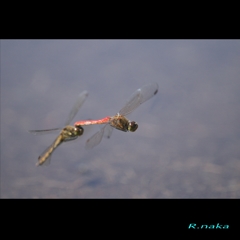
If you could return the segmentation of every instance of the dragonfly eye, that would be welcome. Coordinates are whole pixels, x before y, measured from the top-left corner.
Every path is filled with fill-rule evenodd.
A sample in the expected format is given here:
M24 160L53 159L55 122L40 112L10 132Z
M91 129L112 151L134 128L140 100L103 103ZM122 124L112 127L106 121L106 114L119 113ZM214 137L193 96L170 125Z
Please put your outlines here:
M82 135L84 131L84 129L79 125L80 126L76 126L75 130L77 131Z
M138 124L134 121L130 122L129 121L128 130L128 131L135 132L137 130L138 126Z

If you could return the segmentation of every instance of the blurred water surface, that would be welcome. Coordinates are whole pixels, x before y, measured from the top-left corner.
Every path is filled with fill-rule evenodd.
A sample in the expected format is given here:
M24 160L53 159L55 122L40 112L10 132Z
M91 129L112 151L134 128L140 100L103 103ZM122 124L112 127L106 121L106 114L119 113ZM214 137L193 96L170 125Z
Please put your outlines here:
M1 40L1 198L240 198L240 84L240 40ZM58 134L35 136L28 133L27 129L43 129L63 126L70 110L80 92L87 90L90 94L74 121L91 118L96 119L117 113L135 90L149 82L157 82L159 86L158 94L135 110L128 118L138 122L139 128L135 133L125 133L114 129L111 139L103 139L100 145L91 150L84 150L84 143L94 133L99 130L99 126L95 126L78 140L63 144L53 153L51 163L48 167L36 167L37 158L53 141Z

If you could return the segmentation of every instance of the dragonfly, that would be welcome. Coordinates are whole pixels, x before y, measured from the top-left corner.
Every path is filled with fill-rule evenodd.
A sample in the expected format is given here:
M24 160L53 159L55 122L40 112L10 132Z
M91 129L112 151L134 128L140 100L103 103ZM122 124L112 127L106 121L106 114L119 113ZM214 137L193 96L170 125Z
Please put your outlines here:
M87 140L85 147L88 149L90 149L96 146L101 142L103 135L106 135L109 139L112 133L113 128L126 132L131 131L129 132L134 132L137 130L138 126L137 122L128 120L125 116L129 114L134 111L137 107L157 94L158 90L158 83L150 83L135 91L131 96L124 106L116 115L112 116L108 116L104 118L97 120L86 120L75 122L74 126L78 127L79 126L89 125L96 124L106 124L104 127Z
M63 128L59 128L40 130L29 130L30 133L37 134L48 133L61 130L60 134L58 136L50 146L38 157L38 161L36 164L37 166L45 164L46 165L50 164L51 156L53 152L61 143L74 140L76 139L83 134L84 130L81 125L75 126L68 125L70 124L70 123L76 115L80 108L84 102L88 95L88 91L82 91L84 92L80 93L74 105L71 110L65 123L65 127Z

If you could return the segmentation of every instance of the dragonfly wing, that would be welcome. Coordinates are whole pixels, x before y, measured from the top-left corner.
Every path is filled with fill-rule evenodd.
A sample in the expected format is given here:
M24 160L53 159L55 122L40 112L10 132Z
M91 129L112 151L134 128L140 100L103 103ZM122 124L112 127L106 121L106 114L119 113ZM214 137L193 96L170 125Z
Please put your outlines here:
M101 142L104 132L105 129L107 125L105 125L101 130L96 133L86 141L85 148L87 149L91 149L96 146Z
M129 99L125 105L119 112L119 114L124 116L130 113L134 110L140 105L151 98L158 93L158 84L156 83L152 83L150 84L146 85L134 92Z
M106 138L110 138L113 130L113 127L109 124L107 124L104 131L104 135Z
M43 134L41 135L51 133L61 130L61 128L55 128L53 129L38 130L29 130L27 131L35 135L39 135Z
M84 102L88 95L88 92L87 91L83 91L83 92L79 94L78 98L69 114L67 121L65 122L65 126L70 124L70 123L73 119L77 113Z

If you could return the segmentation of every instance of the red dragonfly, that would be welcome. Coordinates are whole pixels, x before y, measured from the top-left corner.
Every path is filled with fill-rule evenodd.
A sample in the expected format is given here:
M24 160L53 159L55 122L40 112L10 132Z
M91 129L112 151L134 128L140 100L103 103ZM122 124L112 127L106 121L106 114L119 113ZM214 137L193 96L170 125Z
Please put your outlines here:
M90 149L94 147L100 143L105 132L108 138L110 138L113 128L115 128L122 131L127 132L127 131L134 132L138 129L138 125L135 121L131 121L124 117L129 114L137 108L137 107L157 94L158 90L158 84L156 83L152 83L147 85L146 85L134 92L123 108L114 116L111 117L109 116L99 120L87 120L79 121L74 124L76 127L80 126L96 124L106 124L101 130L96 133L90 138L87 140L86 145L86 149Z
M60 134L58 136L50 146L39 156L38 161L36 164L37 166L40 165L46 164L46 165L50 164L51 155L53 152L61 143L77 139L77 138L83 134L84 130L80 125L76 126L71 126L69 125L70 123L73 119L84 102L88 95L88 91L82 91L84 92L80 93L75 104L74 105L70 113L63 129L62 128L58 128L41 130L29 130L30 133L37 134L48 133L61 130Z

